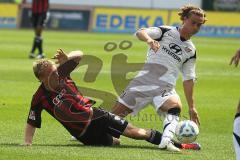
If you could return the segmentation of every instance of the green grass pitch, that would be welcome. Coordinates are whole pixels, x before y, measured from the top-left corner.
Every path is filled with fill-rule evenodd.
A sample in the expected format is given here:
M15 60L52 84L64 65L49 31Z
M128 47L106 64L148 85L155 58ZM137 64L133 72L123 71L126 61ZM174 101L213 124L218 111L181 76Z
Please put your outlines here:
M32 44L33 34L32 30L0 30L0 159L7 159L11 160L22 159L26 160L34 159L38 160L59 159L73 160L78 159L103 159L110 160L114 159L155 160L165 159L184 160L190 159L195 160L231 160L235 159L234 151L232 145L232 128L233 120L240 93L240 69L228 65L230 58L235 52L240 45L239 39L209 38L203 38L197 37L192 39L197 48L197 71L198 79L195 88L195 96L196 104L201 119L200 134L197 141L202 145L202 151L184 151L181 153L171 153L159 150L157 146L153 146L143 141L137 141L122 137L121 140L122 145L118 147L87 147L77 142L70 141L70 136L64 128L44 111L42 115L42 128L37 131L34 138L33 146L29 147L23 147L19 145L23 142L24 129L32 95L35 91L39 84L32 73L32 64L33 60L28 59L28 54ZM111 61L113 56L120 53L125 53L128 57L128 63L143 63L146 55L146 44L137 40L132 35L122 34L107 34L75 32L45 31L43 35L44 39L44 49L47 57L51 57L59 47L67 51L79 49L83 50L85 54L96 56L103 61L103 67L95 82L84 82L83 76L86 71L86 66L77 69L72 75L77 84L88 87L116 94L113 88L110 76L111 72ZM144 128L154 128L162 131L162 122L156 117L151 119L150 116L156 116L153 107L149 106L141 112L139 116L134 118L128 116L127 119L135 125ZM118 48L111 52L104 51L104 45L110 41L118 44L123 40L129 40L133 42L133 46L127 50L122 50ZM182 117L188 117L188 112L180 78L177 84L177 90L182 100L183 106L183 110Z

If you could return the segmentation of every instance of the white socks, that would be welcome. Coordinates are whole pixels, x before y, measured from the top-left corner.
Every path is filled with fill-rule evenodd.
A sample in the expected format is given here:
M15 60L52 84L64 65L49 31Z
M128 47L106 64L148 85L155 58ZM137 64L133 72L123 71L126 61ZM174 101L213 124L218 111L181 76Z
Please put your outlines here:
M167 143L168 142L172 139L173 139L175 133L175 129L179 121L179 116L174 115L170 114L167 114L164 120L163 124L164 130L163 128L162 140L160 146L161 147L165 147L165 146Z

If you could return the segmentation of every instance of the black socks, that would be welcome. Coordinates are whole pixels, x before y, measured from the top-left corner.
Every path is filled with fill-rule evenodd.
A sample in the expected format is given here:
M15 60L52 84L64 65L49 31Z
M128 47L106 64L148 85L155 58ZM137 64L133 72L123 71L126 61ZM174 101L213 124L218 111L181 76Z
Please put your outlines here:
M41 37L35 37L34 39L32 48L31 53L34 53L37 47L38 51L39 49L39 54L42 54L43 52L42 45L42 41L43 41Z
M145 140L153 144L158 145L160 144L162 137L162 135L159 131L155 130L151 130L151 137L150 135L149 139Z

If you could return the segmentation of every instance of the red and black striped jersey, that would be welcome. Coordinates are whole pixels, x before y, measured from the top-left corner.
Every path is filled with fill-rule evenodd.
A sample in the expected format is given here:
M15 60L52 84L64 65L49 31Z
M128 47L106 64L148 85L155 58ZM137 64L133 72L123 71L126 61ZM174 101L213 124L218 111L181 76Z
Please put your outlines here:
M32 3L32 13L46 13L48 11L49 5L49 0L33 0Z
M35 127L40 128L41 126L41 114L42 110L45 110L65 127L69 131L72 136L79 137L84 132L91 120L92 116L92 110L91 106L96 102L84 97L79 91L73 80L70 77L70 73L78 64L72 60L71 60L58 67L58 72L60 76L60 83L57 91L50 91L45 88L43 82L40 86L34 95L32 99L31 106L29 113L27 123Z

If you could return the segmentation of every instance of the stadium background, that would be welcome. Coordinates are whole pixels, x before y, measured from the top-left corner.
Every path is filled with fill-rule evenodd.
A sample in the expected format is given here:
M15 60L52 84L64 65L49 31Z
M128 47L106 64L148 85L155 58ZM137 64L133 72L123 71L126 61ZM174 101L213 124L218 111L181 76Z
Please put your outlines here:
M123 147L83 147L76 142L69 141L69 134L47 114L43 113L43 127L38 131L34 140L34 145L31 149L22 147L24 127L32 95L38 86L31 69L32 61L27 58L31 45L33 34L30 22L30 0L24 5L20 1L0 0L0 38L0 159L110 159L218 159L234 159L234 154L232 146L232 121L240 91L239 81L240 77L239 68L228 67L228 63L231 57L240 45L240 2L236 0L171 0L167 1L161 0L116 0L107 0L103 1L93 0L86 1L80 0L50 0L50 18L44 31L44 49L47 57L51 57L58 47L67 50L82 49L86 54L101 60L104 64L99 74L91 73L94 78L83 77L88 67L80 67L78 71L74 72L73 76L86 94L95 95L100 105L103 99L107 101L108 106L112 106L117 95L116 87L121 81L113 81L112 74L119 73L117 64L124 65L144 62L146 46L131 35L139 28L160 25L181 25L177 14L177 9L186 4L194 4L207 10L207 22L193 40L198 50L198 57L197 68L198 80L195 91L196 102L201 119L200 135L198 141L203 145L203 150L199 152L185 151L180 154L173 154L159 150L145 143L122 138ZM140 127L161 129L161 121L156 115L152 108L148 107L136 117L127 116L127 120ZM127 50L117 49L111 52L104 51L104 45L108 42L113 42L118 45L125 40L132 42L132 47ZM186 104L182 90L181 79L176 84L184 106L182 117L184 119L188 116ZM115 60L125 54L127 58L125 63ZM129 73L127 78L131 78L137 73ZM108 96L115 97L109 100Z
M239 1L235 0L211 1L206 1L196 0L192 1L186 0L176 1L172 0L167 3L165 1L157 0L139 1L135 0L131 1L124 0L119 4L113 1L99 1L95 0L87 1L79 1L75 0L69 1L60 0L62 1L52 0L50 7L50 17L47 26L48 29L73 30L103 32L116 32L133 33L137 28L162 25L180 25L180 20L176 15L177 11L175 10L186 4L191 3L197 6L203 6L203 9L214 9L218 11L208 11L207 15L210 20L202 29L198 35L200 36L223 37L240 37L240 32L239 23L240 25ZM30 18L26 18L31 15L30 6L30 0L29 0L24 4L0 4L0 28L31 28ZM221 10L235 10L233 12L219 11Z

